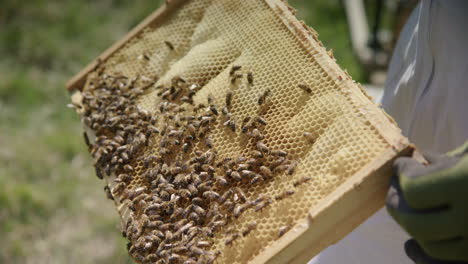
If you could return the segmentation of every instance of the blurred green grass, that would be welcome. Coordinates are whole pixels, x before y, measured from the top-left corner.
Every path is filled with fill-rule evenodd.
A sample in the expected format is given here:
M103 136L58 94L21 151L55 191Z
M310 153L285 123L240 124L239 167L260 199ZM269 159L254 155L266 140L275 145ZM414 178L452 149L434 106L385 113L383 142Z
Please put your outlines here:
M102 190L103 184L93 175L92 164L83 142L79 119L73 111L64 106L70 101L64 85L68 79L160 5L162 1L148 0L133 1L113 0L42 0L28 1L2 0L0 11L0 114L0 234L2 238L0 244L0 263L131 263L125 249L125 241L119 235L117 214L111 202L107 200ZM328 48L333 48L335 56L342 67L347 69L356 80L363 81L364 75L351 50L344 13L337 0L291 0L290 4L298 9L298 16L319 32L320 38Z

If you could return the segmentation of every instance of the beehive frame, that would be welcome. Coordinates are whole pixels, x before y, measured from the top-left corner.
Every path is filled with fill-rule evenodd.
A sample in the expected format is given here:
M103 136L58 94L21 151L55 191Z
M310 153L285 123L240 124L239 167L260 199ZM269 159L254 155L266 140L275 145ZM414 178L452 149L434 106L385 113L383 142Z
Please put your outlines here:
M401 136L398 128L390 122L391 118L366 112L366 108L364 106L361 110L364 118L373 125L390 146L383 154L350 177L340 186L310 210L307 217L297 224L287 233L253 259L250 263L304 263L323 249L342 238L383 205L384 198L388 182L388 178L391 174L391 165L394 158L401 155L411 155L414 149L405 138ZM342 71L318 41L315 34L311 33L301 22L297 21L292 11L285 2L277 0L262 0L270 7L308 52L312 53L319 64L340 87L357 86L346 73ZM101 61L105 61L148 26L156 27L177 8L184 4L188 0L176 0L168 2L146 19L122 39L107 50L68 82L66 87L69 91L77 93L83 87L89 72L93 71ZM369 104L369 99L361 89L353 89L349 95L355 103L365 105Z

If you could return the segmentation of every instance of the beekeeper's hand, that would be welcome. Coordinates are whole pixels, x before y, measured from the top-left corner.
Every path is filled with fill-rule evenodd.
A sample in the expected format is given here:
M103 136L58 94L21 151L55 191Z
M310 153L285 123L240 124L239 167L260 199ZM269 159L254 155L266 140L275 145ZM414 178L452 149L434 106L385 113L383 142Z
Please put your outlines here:
M426 159L430 162L426 167L414 159L406 157L397 159L394 164L395 175L392 180L391 186L387 196L387 209L392 217L415 239L406 242L405 249L407 254L414 262L431 264L442 263L468 263L468 140L462 147L447 155L427 155Z

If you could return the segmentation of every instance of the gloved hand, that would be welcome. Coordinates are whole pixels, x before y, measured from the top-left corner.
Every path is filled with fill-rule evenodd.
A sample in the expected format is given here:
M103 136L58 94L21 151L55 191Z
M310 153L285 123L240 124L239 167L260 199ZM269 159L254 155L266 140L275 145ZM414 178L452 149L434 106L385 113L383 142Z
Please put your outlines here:
M409 258L415 262L417 264L464 264L468 263L468 262L462 261L447 261L433 258L426 254L424 250L421 247L416 240L412 239L409 240L404 244L405 251Z
M387 209L391 216L415 239L407 241L405 248L407 255L418 264L468 263L468 141L461 148L449 155L426 155L429 165L425 166L414 159L406 157L397 159L394 164L395 175L392 180L390 189L387 195Z

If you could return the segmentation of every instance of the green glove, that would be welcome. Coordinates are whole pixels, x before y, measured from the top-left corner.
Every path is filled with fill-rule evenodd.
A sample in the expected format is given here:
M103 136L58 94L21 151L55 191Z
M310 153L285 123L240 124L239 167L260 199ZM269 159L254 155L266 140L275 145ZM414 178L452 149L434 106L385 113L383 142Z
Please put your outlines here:
M409 247L414 251L409 254L407 246L407 254L418 263L452 263L446 261L468 261L468 140L464 146L449 155L427 155L426 157L430 164L425 166L413 159L405 157L397 159L394 164L395 174L387 198L387 208L390 214L415 240L422 250L421 254L427 254L426 258L418 256L414 258L416 246ZM434 260L421 262L420 259L431 259Z

